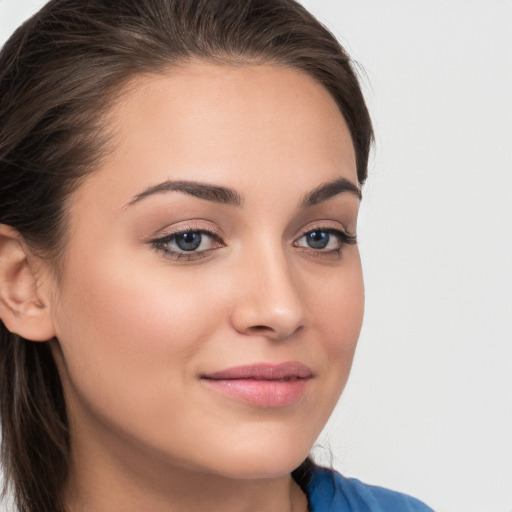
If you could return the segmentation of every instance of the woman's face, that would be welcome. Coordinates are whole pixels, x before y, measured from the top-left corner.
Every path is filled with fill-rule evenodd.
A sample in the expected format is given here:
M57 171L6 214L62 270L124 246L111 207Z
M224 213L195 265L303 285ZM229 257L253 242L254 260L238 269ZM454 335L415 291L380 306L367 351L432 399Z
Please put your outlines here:
M336 403L348 376L363 316L363 284L358 250L351 237L355 234L359 202L354 151L346 124L331 96L311 78L295 70L267 65L240 67L195 63L164 75L138 78L118 102L109 119L113 149L100 167L71 195L69 214L70 233L62 279L55 291L51 311L58 344L53 346L66 397L75 460L89 457L120 462L134 456L175 467L239 478L284 475L304 460Z

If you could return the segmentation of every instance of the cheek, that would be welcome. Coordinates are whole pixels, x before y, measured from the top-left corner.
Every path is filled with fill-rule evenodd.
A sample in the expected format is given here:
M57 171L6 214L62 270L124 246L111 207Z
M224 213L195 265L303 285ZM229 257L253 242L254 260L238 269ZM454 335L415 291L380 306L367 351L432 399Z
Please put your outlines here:
M220 316L215 309L215 301L209 302L198 297L197 283L175 275L167 279L168 272L151 270L145 265L114 258L104 257L100 269L94 261L81 260L80 269L69 269L69 275L78 276L68 283L63 294L61 311L56 312L57 334L62 350L65 375L89 406L114 413L121 407L145 409L148 414L152 407L157 408L159 404L153 403L157 398L159 390L166 389L162 396L169 396L169 381L175 382L176 388L189 377L194 368L189 363L211 332L215 330ZM207 315L202 309L207 303L210 311Z
M333 275L323 280L321 286L311 286L306 293L309 298L316 328L321 331L330 351L335 355L344 356L354 351L359 335L362 323L364 311L364 288L361 265L358 253L354 251L345 267L341 268L338 275Z
M364 310L364 287L361 267L358 254L354 252L354 256L337 278L326 279L321 288L310 289L311 306L314 319L315 329L319 334L325 354L326 373L331 389L335 389L329 398L326 394L326 400L332 400L336 402L344 387L349 375L363 320Z

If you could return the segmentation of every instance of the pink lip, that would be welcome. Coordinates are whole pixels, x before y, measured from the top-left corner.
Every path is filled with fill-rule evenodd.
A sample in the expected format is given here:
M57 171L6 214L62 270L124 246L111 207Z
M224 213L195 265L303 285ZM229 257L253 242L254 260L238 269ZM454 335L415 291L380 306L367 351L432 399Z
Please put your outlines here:
M284 407L297 402L303 397L309 382L314 376L310 368L298 362L288 362L275 365L266 363L235 367L201 376L201 381L211 389L219 393L235 399L261 407Z

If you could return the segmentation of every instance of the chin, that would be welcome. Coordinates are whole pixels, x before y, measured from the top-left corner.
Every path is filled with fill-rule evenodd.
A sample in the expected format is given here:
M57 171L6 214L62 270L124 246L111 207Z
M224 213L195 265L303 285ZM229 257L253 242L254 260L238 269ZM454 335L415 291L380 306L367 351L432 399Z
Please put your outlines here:
M228 478L241 479L255 479L278 478L289 474L302 464L309 454L313 443L301 443L297 437L291 436L287 439L276 438L269 442L264 443L253 440L253 444L249 440L242 444L233 443L233 445L222 453L217 454L215 458L215 472Z

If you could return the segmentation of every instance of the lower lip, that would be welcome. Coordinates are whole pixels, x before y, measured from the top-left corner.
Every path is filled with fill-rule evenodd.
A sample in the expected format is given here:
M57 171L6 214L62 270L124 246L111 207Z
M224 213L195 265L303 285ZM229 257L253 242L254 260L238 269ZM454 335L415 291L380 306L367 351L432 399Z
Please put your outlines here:
M308 378L300 378L291 380L266 380L244 379L228 379L224 380L208 379L202 379L202 382L211 389L219 393L228 397L260 407L276 408L289 406L299 401L304 395L310 379Z

